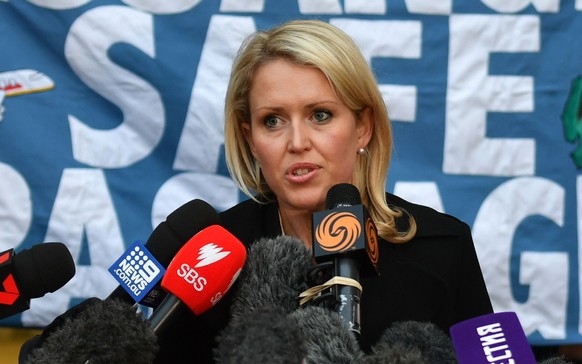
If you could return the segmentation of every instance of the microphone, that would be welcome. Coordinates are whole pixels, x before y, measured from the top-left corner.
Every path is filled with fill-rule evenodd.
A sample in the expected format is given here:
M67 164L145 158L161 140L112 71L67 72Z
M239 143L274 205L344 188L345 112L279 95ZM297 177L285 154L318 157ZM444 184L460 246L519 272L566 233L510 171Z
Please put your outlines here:
M244 315L234 317L216 339L217 345L214 350L214 359L217 364L271 363L290 364L300 364L307 354L301 331L294 320L287 315L284 308L275 305L267 304L256 308Z
M104 364L114 363L143 364L154 363L156 353L158 349L157 339L150 326L141 313L138 313L132 304L116 299L99 300L98 298L92 298L81 303L84 307L76 312L74 316L70 314L59 324L43 342L41 346L32 350L26 359L25 364L65 363Z
M378 363L393 364L418 364L422 363L457 364L457 360L451 339L440 329L432 323L428 322L405 321L395 323L385 331L380 339L371 349L371 354L363 358L358 364L374 364Z
M0 253L0 319L7 317L26 310L30 308L30 299L42 297L47 293L55 291L65 285L74 275L76 270L73 258L65 245L59 242L49 242L35 245L16 254L12 248Z
M527 364L536 362L533 352L517 316L515 312L500 312L479 316L453 325L450 329L451 336L459 364L475 364L501 362Z
M303 340L307 350L307 355L304 360L308 363L329 364L350 364L358 362L364 355L360 348L354 332L350 330L349 323L344 320L338 313L322 307L314 306L306 306L288 314L299 327L303 336Z
M566 360L561 357L550 357L538 363L541 364L574 364L573 362L569 361Z
M359 192L356 187L350 184L339 184L331 187L327 195L325 211L313 213L313 254L318 262L326 262L333 261L334 273L334 278L328 282L332 287L335 308L339 313L350 325L350 330L359 335L361 330L360 325L360 311L361 285L359 284L360 274L367 275L378 274L379 254L377 233L375 225L362 204Z
M153 257L162 267L167 267L178 251L190 238L201 230L211 225L218 224L219 216L213 207L203 200L194 199L181 206L168 215L166 219L155 228L145 244L146 253ZM159 288L159 284L145 287L143 294L131 290L131 286L135 284L135 280L123 283L110 294L106 299L120 299L132 304L136 302L154 308L158 306L165 296L165 292ZM132 249L132 245L117 262L122 261ZM124 279L119 279L118 274L111 274L122 283ZM162 273L155 271L158 281ZM142 279L139 275L134 279ZM149 279L157 278L145 276ZM110 271L115 270L114 265ZM123 268L120 272L124 272Z
M162 302L154 311L149 320L155 334L165 331L165 329L186 305L195 315L200 315L215 305L225 295L237 278L241 271L246 259L246 248L238 239L224 228L218 225L212 225L195 234L178 252L170 264L161 282L161 287L169 293Z
M231 305L231 314L236 317L244 315L262 306L269 304L282 308L287 314L299 308L299 294L309 288L306 278L308 271L314 267L313 258L310 252L302 241L290 236L279 236L275 238L263 238L256 241L250 246L247 255L247 259L237 283L237 289Z
M425 360L418 348L411 348L400 344L396 344L388 348L384 352L368 355L362 358L357 364L432 364Z
M214 350L214 360L219 364L259 363L263 362L291 364L307 363L330 364L350 364L357 363L365 355L360 349L355 336L349 329L348 324L335 312L318 306L309 306L287 313L284 308L272 303L268 303L242 315L234 316L227 326L217 338L217 345Z

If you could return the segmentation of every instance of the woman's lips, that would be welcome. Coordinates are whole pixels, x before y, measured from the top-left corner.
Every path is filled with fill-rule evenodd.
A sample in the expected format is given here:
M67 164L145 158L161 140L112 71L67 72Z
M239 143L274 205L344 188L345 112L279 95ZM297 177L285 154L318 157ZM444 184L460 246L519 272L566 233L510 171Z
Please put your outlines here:
M316 174L319 167L315 165L311 164L295 164L286 170L286 175L288 180L298 183L307 181L313 178Z

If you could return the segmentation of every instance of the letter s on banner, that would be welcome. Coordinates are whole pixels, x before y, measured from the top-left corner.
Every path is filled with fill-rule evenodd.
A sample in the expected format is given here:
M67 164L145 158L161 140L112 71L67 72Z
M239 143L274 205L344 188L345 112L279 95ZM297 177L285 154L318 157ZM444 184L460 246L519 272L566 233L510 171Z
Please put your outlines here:
M88 11L75 20L66 39L65 46L65 56L72 69L87 86L120 108L124 116L123 122L118 126L109 130L94 129L72 115L69 115L73 156L78 161L93 167L106 168L117 168L126 167L150 155L161 139L165 126L165 113L160 93L149 83L118 65L108 58L108 52L114 43L128 43L138 48L150 57L155 58L152 16L126 7L118 6L103 6ZM99 24L100 36L95 38L93 28ZM100 114L95 112L93 117L98 118Z

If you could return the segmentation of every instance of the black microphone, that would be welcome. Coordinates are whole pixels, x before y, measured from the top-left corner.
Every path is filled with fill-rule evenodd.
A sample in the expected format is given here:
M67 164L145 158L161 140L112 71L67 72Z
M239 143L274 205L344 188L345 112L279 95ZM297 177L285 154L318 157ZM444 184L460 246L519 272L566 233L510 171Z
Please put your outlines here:
M567 360L563 357L559 356L555 357L548 358L538 363L541 364L573 364L573 362Z
M218 364L260 363L264 362L271 363L295 364L304 363L331 364L352 364L356 362L365 355L360 349L355 335L350 331L347 323L335 312L318 306L309 306L287 313L284 308L273 303L269 302L242 315L234 316L226 327L217 338L217 345L214 350L214 358Z
M336 310L349 324L351 329L356 335L360 335L360 301L362 288L359 283L360 275L368 275L377 274L379 261L378 239L375 225L361 201L360 194L356 187L350 184L339 184L331 187L327 195L325 211L313 213L313 254L318 262L333 262L334 271L332 280L328 282L333 292L332 296L336 300L328 307Z
M55 291L65 285L75 274L75 266L74 261L68 249L63 243L55 242L48 242L34 245L15 254L13 248L0 253L0 318L4 318L26 310L30 308L30 299L42 297L47 293Z
M307 351L307 355L304 360L308 363L329 364L350 364L357 363L364 355L360 348L354 332L350 330L349 324L336 312L323 307L313 306L306 306L288 314L292 318L299 327L302 333L303 341Z
M307 350L304 343L302 333L294 319L290 318L282 307L266 303L264 306L254 307L252 311L242 315L234 317L216 339L217 345L213 351L215 362L219 364L272 363L285 364L300 364L307 354Z
M181 206L168 215L165 221L160 223L153 231L144 246L163 267L167 267L176 254L189 239L201 230L211 225L218 223L219 217L214 208L205 201L198 199L194 199ZM139 303L149 307L157 307L167 294L157 284L151 289ZM106 299L120 299L130 303L135 303L135 299L128 293L124 287L119 285Z
M395 323L385 330L383 334L376 344L371 349L371 353L362 359L358 364L374 364L378 363L393 364L430 364L434 363L445 364L457 364L457 359L452 341L441 329L434 324L429 322L407 321L402 321Z
M313 257L302 241L290 236L280 236L275 238L267 238L259 239L250 246L247 253L247 259L240 276L237 281L237 288L231 306L231 312L233 316L240 316L250 312L259 307L268 304L280 307L287 313L291 312L299 307L299 294L309 288L305 275L314 267Z
M57 327L42 341L42 345L32 350L24 363L29 364L64 363L97 364L123 363L132 364L149 364L154 362L158 347L156 336L150 326L141 313L137 312L133 305L124 301L115 299L100 300L93 298L82 302L83 307L73 314L69 313Z

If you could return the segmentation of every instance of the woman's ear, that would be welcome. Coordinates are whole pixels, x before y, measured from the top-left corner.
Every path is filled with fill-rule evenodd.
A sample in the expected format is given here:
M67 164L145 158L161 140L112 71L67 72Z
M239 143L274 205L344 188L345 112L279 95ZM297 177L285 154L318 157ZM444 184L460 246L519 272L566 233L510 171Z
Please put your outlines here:
M374 127L373 116L371 110L368 106L359 113L356 128L358 139L358 144L360 148L365 148L369 143L371 139Z

